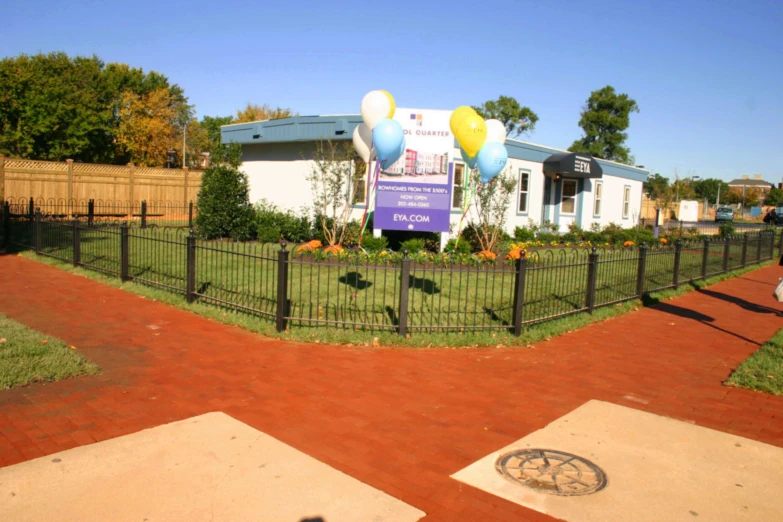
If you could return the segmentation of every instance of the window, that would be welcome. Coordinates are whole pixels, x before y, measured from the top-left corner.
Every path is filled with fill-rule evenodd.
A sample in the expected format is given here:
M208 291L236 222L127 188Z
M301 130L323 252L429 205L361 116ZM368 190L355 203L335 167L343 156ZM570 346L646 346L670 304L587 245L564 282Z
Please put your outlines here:
M575 214L575 207L577 183L577 180L563 180L562 185L561 212L563 214Z
M600 217L601 213L602 189L602 182L595 182L594 195L594 202L593 217Z
M630 208L631 186L624 186L623 207L623 216L622 214L623 219L628 219L630 214Z
M528 207L528 194L529 176L529 172L524 171L520 170L520 183L519 185L520 189L518 209L518 212L523 214L527 213Z
M465 181L464 168L464 164L460 163L454 163L453 199L452 204L452 209L461 209L462 207L464 192Z
M352 189L353 191L352 204L357 205L366 203L367 191L367 165L361 158L355 157L353 161L353 178Z

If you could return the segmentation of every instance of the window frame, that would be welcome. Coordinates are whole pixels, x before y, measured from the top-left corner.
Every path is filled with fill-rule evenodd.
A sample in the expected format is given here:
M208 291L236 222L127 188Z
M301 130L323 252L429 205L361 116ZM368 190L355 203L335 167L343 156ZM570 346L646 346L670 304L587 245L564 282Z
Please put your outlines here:
M521 168L519 170L519 181L517 195L516 215L521 216L525 216L529 215L530 205L530 198L532 173L531 169ZM522 182L523 176L527 176L527 186L524 192L522 190ZM525 196L526 207L524 211L520 210L523 193Z
M564 178L561 183L560 192L560 216L576 216L577 212L578 181L576 179L572 179ZM574 191L573 196L568 196L569 199L573 201L573 210L567 213L564 209L564 204L566 200L565 191L565 187L567 183L573 183L574 187Z
M465 162L455 161L453 162L452 191L450 205L450 212L455 213L462 212L465 200L465 193L467 170ZM461 190L460 205L457 207L454 206L454 200L457 194L457 188ZM457 169L462 168L462 183L458 185L457 183Z
M630 209L631 195L632 189L631 185L624 185L623 191L622 212L622 219L626 220L630 219ZM625 198L627 194L627 199Z
M593 214L594 218L601 218L603 195L603 181L595 181L594 184L594 191ZM598 212L596 212L596 203L598 206Z
M354 208L363 208L367 206L368 191L366 169L366 163L365 166L365 175L361 178L357 178L356 173L357 161L364 163L363 159L357 156L351 160L351 169L349 182L349 186L351 205ZM357 201L356 197L361 191L357 190L358 186L364 185L363 196L362 201Z

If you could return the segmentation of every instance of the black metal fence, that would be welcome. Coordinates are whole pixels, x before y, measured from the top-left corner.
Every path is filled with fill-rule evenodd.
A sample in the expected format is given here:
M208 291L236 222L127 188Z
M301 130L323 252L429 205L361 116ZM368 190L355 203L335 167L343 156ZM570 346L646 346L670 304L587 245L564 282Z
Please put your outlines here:
M145 229L138 224L92 223L51 219L37 212L32 219L4 212L0 234L5 250L26 249L102 273L184 295L188 302L197 301L264 317L275 323L279 332L288 328L325 327L396 332L402 335L418 332L510 331L519 336L525 328L536 323L634 299L646 294L775 258L775 247L783 251L783 240L777 242L775 233L768 230L712 240L684 241L653 248L605 249L557 249L533 252L514 261L501 256L495 262L463 263L464 259L423 255L398 257L393 254L317 258L285 245L224 241L201 241L184 228L153 227Z
M731 226L736 233L753 232L759 232L771 226L760 222L756 223L752 222L723 221L719 222L713 221L693 221L667 220L659 227L662 232L680 231L684 234L699 235L717 235L721 234L721 226ZM649 228L654 227L655 220L641 218L638 223L641 228Z
M85 220L90 224L101 221L123 220L136 221L144 227L150 224L163 223L168 226L183 226L192 227L196 209L192 201L187 203L170 201L133 201L89 199L39 199L31 198L11 198L3 203L3 212L13 217L26 217L33 220L36 211L40 210L45 219Z

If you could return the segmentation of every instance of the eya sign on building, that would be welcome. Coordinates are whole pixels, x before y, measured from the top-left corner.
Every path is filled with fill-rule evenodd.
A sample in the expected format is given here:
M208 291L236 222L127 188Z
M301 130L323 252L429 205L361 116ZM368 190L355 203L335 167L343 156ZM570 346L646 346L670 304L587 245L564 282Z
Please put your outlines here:
M376 194L374 224L375 230L409 230L435 232L449 232L453 164L450 154L454 147L454 140L449 127L450 111L396 108L394 118L403 128L405 139L405 151L398 160L380 173Z

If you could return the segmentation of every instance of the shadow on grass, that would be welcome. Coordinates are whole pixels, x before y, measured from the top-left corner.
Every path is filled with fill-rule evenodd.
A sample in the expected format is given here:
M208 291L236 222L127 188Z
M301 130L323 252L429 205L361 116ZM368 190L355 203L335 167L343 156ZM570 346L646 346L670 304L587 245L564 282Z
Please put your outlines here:
M354 288L357 290L364 290L372 286L374 283L364 280L361 273L355 271L353 272L349 272L345 275L338 278L338 281L343 284L345 284Z

